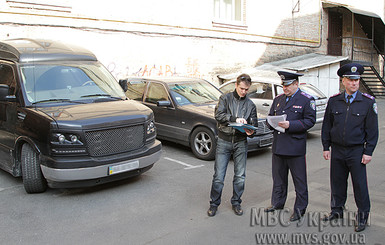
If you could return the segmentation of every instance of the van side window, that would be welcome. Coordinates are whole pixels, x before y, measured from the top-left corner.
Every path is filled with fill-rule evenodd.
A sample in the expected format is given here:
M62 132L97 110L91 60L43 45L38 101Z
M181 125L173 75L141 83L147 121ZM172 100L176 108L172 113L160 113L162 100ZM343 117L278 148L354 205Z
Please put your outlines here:
M6 64L0 64L0 84L8 85L9 87L9 95L15 95L16 89L15 85L16 86L14 74L12 67Z

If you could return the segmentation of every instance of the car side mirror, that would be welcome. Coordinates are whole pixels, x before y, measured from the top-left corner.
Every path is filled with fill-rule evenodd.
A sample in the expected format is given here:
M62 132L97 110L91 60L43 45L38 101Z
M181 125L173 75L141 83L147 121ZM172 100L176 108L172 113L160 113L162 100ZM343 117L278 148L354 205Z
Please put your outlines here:
M120 79L119 82L119 84L122 88L125 93L128 89L128 85L127 84L128 80L126 79Z
M171 102L169 101L157 101L157 106L162 107L171 107Z
M9 93L9 86L7 85L1 84L0 87L0 101L2 101L15 102L16 100L16 96L12 95L8 95Z

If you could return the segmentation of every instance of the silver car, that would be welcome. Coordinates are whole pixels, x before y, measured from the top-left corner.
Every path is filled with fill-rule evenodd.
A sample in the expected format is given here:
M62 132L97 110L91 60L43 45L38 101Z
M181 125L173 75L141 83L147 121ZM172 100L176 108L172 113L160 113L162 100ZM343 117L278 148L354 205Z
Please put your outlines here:
M283 88L279 79L263 78L252 78L252 84L249 90L248 94L251 100L256 104L258 113L267 115L269 111L272 104L274 98L278 95L283 93ZM328 99L319 89L312 85L307 83L300 83L299 86L302 91L314 97L316 102L316 125L310 130L315 130L320 129L322 124L325 111ZM218 88L224 93L234 91L235 87L235 80L232 80L223 84Z

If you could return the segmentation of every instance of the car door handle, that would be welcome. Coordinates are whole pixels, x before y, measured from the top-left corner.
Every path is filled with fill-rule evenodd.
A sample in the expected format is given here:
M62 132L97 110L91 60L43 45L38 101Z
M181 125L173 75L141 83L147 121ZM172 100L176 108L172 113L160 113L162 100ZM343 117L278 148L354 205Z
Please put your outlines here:
M264 106L271 106L267 103L263 103L265 104L261 104Z

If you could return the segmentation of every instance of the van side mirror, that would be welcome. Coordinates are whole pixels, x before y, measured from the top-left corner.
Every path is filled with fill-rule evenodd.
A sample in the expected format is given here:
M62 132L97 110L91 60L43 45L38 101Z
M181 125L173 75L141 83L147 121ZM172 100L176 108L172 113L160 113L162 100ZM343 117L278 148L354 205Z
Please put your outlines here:
M119 82L119 84L122 88L125 93L128 89L127 82L129 81L126 79L120 79Z
M6 97L8 96L9 90L9 86L7 85L1 84L0 87L0 101L6 101Z
M0 87L0 101L15 102L16 100L16 96L12 95L8 95L9 93L9 86L7 85L1 84Z

